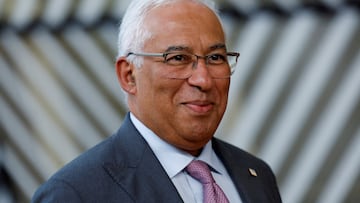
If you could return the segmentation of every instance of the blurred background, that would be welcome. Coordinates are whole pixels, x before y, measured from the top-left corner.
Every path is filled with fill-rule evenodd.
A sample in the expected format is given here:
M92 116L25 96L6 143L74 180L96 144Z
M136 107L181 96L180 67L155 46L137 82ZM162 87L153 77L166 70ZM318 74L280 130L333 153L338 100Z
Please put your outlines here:
M217 0L226 31L229 50L241 52L237 69L232 78L228 109L216 136L242 148L266 160L276 173L283 200L287 203L314 202L325 203L360 202L360 12L359 1L335 0ZM109 136L119 127L127 110L125 102L114 72L118 25L130 0L0 0L0 203L28 202L37 187L59 168L87 149Z

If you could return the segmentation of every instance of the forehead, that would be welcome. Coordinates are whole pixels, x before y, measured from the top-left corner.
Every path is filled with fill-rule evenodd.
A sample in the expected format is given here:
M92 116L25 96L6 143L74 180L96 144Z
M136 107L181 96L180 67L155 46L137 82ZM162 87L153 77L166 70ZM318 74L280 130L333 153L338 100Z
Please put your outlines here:
M222 26L216 14L210 9L204 5L188 1L182 1L160 6L152 9L147 15L144 21L144 28L150 33L151 38L145 42L145 46L177 46L190 47L196 49L196 46L200 46L203 48L211 48L220 44L224 44L224 34Z

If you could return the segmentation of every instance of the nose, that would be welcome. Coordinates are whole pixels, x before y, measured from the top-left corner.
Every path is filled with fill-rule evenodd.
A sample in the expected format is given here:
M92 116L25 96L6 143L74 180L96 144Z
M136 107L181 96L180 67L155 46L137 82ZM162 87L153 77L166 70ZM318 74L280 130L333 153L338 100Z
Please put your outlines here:
M211 89L212 86L214 81L213 80L207 67L206 60L206 59L199 57L198 57L193 66L192 74L188 79L188 83L193 86L196 87L202 91L206 91L210 89Z

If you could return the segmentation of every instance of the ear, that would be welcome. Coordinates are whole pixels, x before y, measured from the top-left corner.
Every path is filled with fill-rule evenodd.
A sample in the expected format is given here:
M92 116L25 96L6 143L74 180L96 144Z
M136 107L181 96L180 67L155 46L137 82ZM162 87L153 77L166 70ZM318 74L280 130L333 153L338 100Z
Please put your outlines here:
M135 81L134 72L135 68L134 65L128 62L125 57L119 57L117 60L115 65L116 71L117 76L119 83L124 91L130 94L135 94L136 92L136 85Z

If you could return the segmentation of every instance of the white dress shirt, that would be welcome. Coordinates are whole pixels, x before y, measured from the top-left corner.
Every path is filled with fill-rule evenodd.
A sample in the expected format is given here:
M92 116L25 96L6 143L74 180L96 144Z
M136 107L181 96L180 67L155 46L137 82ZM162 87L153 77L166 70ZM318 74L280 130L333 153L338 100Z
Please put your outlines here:
M222 189L231 203L241 203L241 200L236 188L222 163L213 151L211 141L207 143L198 157L195 157L188 153L177 148L166 142L160 138L140 121L130 112L130 118L134 125L150 146L153 151L173 183L185 203L203 203L202 185L200 182L190 176L184 169L191 161L195 159L204 161L210 166L212 174L216 182Z

